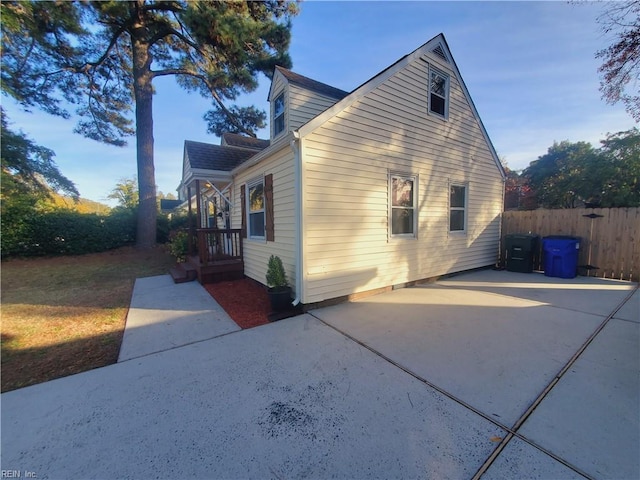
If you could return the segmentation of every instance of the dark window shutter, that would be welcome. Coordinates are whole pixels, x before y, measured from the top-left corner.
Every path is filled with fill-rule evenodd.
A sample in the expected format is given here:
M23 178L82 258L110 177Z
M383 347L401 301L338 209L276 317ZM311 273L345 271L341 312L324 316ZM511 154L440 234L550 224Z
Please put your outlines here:
M265 232L267 241L275 241L274 228L274 218L273 195L273 174L267 174L264 179L265 208Z
M241 184L241 191L240 189L241 197L240 201L241 205L241 220L242 238L247 238L246 215L246 186Z

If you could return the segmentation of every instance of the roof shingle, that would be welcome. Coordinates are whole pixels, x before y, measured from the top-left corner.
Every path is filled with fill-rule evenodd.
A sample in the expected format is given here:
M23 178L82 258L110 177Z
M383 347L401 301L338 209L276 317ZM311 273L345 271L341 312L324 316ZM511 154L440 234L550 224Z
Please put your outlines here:
M276 66L276 69L282 73L288 81L301 87L327 96L339 100L347 96L350 93L331 86L293 72L280 66Z
M221 140L221 145L226 146L233 146L243 148L248 148L256 150L262 150L270 145L270 141L246 136L240 134L227 132L223 134Z
M193 141L185 140L185 152L188 157L191 168L202 169L226 171L230 171L257 153L255 149L242 148L231 146L222 146Z

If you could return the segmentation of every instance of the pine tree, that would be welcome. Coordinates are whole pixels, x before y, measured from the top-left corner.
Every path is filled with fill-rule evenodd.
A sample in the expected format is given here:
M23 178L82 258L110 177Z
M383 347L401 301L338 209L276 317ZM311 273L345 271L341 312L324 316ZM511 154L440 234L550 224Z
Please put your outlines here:
M227 105L241 93L257 88L259 72L270 76L275 65L290 67L291 62L287 52L290 40L291 17L297 13L297 4L285 0L251 1L137 1L73 2L4 1L0 4L2 19L2 92L16 99L26 109L36 107L54 115L70 118L67 104L74 104L80 119L75 131L91 139L115 145L124 145L128 136L136 134L139 201L137 239L138 247L149 247L154 244L157 217L153 152L153 81L156 77L174 75L181 86L213 99L213 110L209 115L220 125L220 118L233 131L255 134L256 113L254 108L243 109Z

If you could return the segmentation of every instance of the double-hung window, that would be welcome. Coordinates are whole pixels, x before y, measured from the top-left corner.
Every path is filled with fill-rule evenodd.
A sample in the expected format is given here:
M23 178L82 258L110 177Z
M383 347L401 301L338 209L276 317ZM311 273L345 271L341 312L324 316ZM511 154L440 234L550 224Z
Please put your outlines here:
M398 236L415 237L417 221L417 211L416 207L417 191L417 181L415 176L409 176L397 174L389 174L389 189L391 198L390 205L390 231L392 236Z
M450 187L449 228L450 232L463 232L466 230L467 190L467 186L460 184L451 184Z
M273 136L275 137L284 130L285 126L285 110L284 93L279 94L274 101L273 114Z
M429 74L429 112L447 118L448 116L449 90L449 76L435 69L430 69Z
M265 206L264 183L263 177L247 184L247 196L248 230L249 238L265 239Z

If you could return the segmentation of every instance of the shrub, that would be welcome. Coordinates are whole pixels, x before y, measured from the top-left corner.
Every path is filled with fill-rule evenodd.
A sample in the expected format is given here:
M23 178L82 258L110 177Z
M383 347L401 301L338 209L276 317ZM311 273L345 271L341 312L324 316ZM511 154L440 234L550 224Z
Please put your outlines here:
M109 214L83 213L74 210L60 209L48 211L37 211L33 205L29 205L15 214L5 208L4 214L0 217L2 230L1 243L1 257L18 256L70 255L100 252L134 244L136 240L136 231L137 213L136 209L116 207ZM157 240L160 244L174 239L170 232L184 230L189 222L186 214L173 214L169 216L160 214L158 218ZM183 242L186 250L188 239L184 238Z
M129 210L120 209L113 212L109 215L84 214L69 210L59 210L43 213L34 213L24 220L19 236L12 236L8 239L3 238L2 247L2 256L17 256L60 255L74 255L104 251L135 243L136 235L136 212Z
M188 235L186 231L176 231L171 234L171 237L168 248L171 255L175 257L178 262L185 262L188 250L188 243L189 239Z
M173 233L176 231L188 228L188 217L186 213L175 213L167 214L159 213L157 219L157 230L156 241L163 244L171 241Z
M279 289L288 286L288 282L286 277L286 273L280 257L271 254L268 265L266 276L267 287Z

